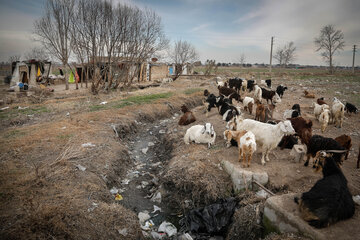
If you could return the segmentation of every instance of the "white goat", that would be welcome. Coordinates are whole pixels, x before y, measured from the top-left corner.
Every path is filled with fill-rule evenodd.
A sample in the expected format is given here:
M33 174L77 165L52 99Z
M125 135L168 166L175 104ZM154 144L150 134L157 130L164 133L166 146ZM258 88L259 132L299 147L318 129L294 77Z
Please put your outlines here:
M276 148L279 143L284 135L288 135L295 134L295 131L292 126L290 121L287 120L283 122L279 122L279 123L275 125L264 123L250 119L237 118L237 130L245 130L250 131L254 134L256 139L256 143L261 146L262 156L261 162L264 166L266 157L266 161L270 161L268 156L270 151Z
M314 114L316 119L319 119L319 116L323 110L328 109L330 109L328 105L326 104L324 104L320 105L314 102L313 104L314 110Z
M222 81L221 77L216 77L215 80L217 84L218 88L219 86L222 87L225 85L224 81Z
M249 110L249 113L252 114L252 110L255 103L254 99L250 97L246 97L243 99L243 103L244 109L245 111Z
M262 89L257 85L255 85L254 88L254 99L255 99L261 102L262 98Z
M341 128L343 123L345 109L345 105L339 100L335 97L334 96L333 103L331 110L331 113L333 121L335 124L335 126Z
M328 124L330 120L331 116L330 110L328 109L324 109L319 116L319 119L318 119L321 124L321 129L322 133L325 131Z
M242 85L241 89L242 91L246 91L247 89L247 80L245 79L242 80Z
M281 99L279 95L277 94L279 93L275 93L275 94L272 99L272 103L276 105L277 103L281 103Z
M189 144L189 143L194 141L196 143L208 143L208 147L209 149L211 145L215 143L216 135L212 124L211 123L207 123L204 125L195 125L187 129L184 139L185 144Z

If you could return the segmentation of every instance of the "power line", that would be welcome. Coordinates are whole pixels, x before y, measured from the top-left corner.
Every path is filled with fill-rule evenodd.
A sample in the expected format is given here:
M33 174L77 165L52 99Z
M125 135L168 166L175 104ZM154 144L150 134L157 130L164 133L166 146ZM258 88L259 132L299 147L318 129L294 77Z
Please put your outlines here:
M273 41L274 37L271 37L271 44L270 59L270 70L269 68L270 72L271 74L272 68L272 57L273 45Z

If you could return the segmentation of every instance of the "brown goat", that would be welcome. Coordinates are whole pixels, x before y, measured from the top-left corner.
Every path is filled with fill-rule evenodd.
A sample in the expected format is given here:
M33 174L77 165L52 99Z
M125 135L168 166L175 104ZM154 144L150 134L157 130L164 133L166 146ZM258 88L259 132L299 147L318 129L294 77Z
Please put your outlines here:
M322 99L324 98L318 98L317 100L317 104L321 105L326 104L328 104Z
M246 167L246 155L247 157L247 167L250 167L250 163L252 159L253 152L256 150L252 148L252 146L241 145L240 140L240 138L244 136L247 132L246 130L240 131L235 131L227 130L224 132L224 136L227 142L227 147L231 146L231 143L230 143L232 139L236 141L238 144L239 155L238 159L240 163L241 159L242 156L242 167Z
M275 109L276 105L274 104L268 104L267 109L266 107L267 118L268 118L272 119L273 117L273 113Z
M315 94L313 93L311 93L306 90L304 90L304 97L307 98L315 98Z
M347 150L345 157L345 160L349 159L348 158L349 152L352 146L352 141L350 136L344 134L340 136L335 138L336 141L343 147Z
M262 122L266 122L266 110L264 104L263 104L258 101L257 100L256 105L257 105L256 110L255 120Z
M308 145L309 142L311 137L312 137L312 121L310 120L305 120L305 119L301 117L297 117L295 118L291 118L289 119L291 122L293 128L300 138L302 142L303 143L307 145Z
M182 105L181 110L184 113L179 120L178 124L183 126L186 125L187 125L196 121L196 119L192 112L188 110L188 108L184 105Z

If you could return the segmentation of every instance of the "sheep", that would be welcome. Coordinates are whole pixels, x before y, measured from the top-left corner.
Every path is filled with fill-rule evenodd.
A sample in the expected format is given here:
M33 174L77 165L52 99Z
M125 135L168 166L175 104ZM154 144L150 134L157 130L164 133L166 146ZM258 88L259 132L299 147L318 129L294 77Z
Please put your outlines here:
M265 160L270 161L268 156L271 150L275 149L281 140L283 136L293 134L296 132L291 125L291 121L286 121L278 123L277 125L273 125L256 121L251 119L247 119L237 118L237 131L245 130L250 131L254 134L256 139L256 143L260 146L262 146L262 157L261 161L262 165L265 165Z
M297 117L296 118L292 118L288 119L290 120L292 125L302 142L302 143L307 145L309 143L310 139L312 136L312 122L311 120L307 120L302 117Z
M262 98L262 89L257 85L255 85L253 86L254 90L254 96L253 96L255 100L257 100L261 102Z
M280 103L281 101L281 99L278 94L274 91L270 91L264 88L261 88L262 92L262 98L266 99L267 103L270 100L272 104Z
M196 119L193 113L190 110L189 112L188 108L184 105L181 106L181 111L184 113L179 120L178 124L181 125L187 125L196 121Z
M341 164L343 160L343 154L346 153L345 148L342 147L336 140L318 135L313 135L310 139L307 145L307 159L305 163L304 162L304 166L308 166L310 158L312 157L314 158L317 152L323 150L338 150L341 152L335 153L334 152L333 157L338 164Z
M248 110L251 116L252 113L252 109L254 104L254 99L250 97L245 97L243 100L243 104L245 112L246 111Z
M276 88L276 91L278 94L280 98L282 98L284 93L286 89L289 89L287 87L280 85Z
M330 109L328 105L326 104L320 105L316 103L313 103L314 110L314 114L316 119L319 119L319 116L321 113L322 112L326 109Z
M307 98L315 98L315 94L313 93L311 93L306 90L304 90L304 97Z
M215 143L216 135L216 133L212 124L210 123L205 123L205 125L195 125L187 129L184 139L185 144L189 144L190 142L201 143L207 143L209 148Z
M323 133L325 131L328 124L330 120L331 116L330 110L326 109L325 108L319 116L319 119L318 119L321 124L321 132Z
M342 128L343 121L344 117L345 105L339 101L336 97L334 97L333 104L331 110L332 117L336 127Z
M348 102L346 102L345 107L345 111L348 113L353 113L357 114L358 112L358 110L355 105L352 104Z
M318 98L317 100L317 104L321 105L326 104L327 104L324 100L323 96L322 98Z
M348 158L349 152L352 146L352 140L350 136L344 134L340 136L335 138L335 142L336 140L341 146L347 150L346 154L345 155L345 160L349 159Z
M222 95L231 99L233 99L233 98L238 101L240 100L240 96L234 89L225 87L218 87L219 93L219 95Z
M224 133L224 137L227 142L227 147L231 147L231 140L235 140L238 144L239 154L239 163L241 160L241 156L243 160L242 163L242 167L245 168L246 166L246 156L247 158L247 167L250 167L250 161L251 163L253 153L256 151L256 144L255 135L250 131L236 131L226 130Z
M292 107L292 109L297 111L299 114L299 116L301 116L301 112L300 105L298 104L294 104Z
M266 122L267 118L266 120L266 110L264 104L261 104L258 100L256 103L257 108L256 106L256 109L255 120L262 122Z
M337 164L331 153L327 153L323 151L319 151L316 156L315 167L317 172L322 171L323 178L317 181L313 187L307 192L302 193L300 201L296 196L294 199L299 205L300 216L312 226L318 228L326 227L338 221L350 218L354 215L355 209L354 201L353 201L352 196L348 188L346 178Z

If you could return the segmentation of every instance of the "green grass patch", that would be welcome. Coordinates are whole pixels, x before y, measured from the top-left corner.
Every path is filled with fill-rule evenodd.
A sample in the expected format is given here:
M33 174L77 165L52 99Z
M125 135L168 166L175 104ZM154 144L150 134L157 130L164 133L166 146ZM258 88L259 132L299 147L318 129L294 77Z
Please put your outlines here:
M18 130L12 130L10 131L6 133L5 133L4 137L7 139L12 138L14 138L26 135L26 133L22 131Z
M61 140L66 140L74 136L74 134L59 134L61 135L57 135L57 138Z
M96 105L90 106L90 111L96 111L114 108L119 109L127 106L145 104L149 104L157 100L171 97L174 94L171 92L165 92L167 93L152 94L148 95L134 96L123 99L119 101L112 102L105 105Z
M184 94L189 95L197 92L201 92L203 90L200 88L188 88L190 89L186 89L184 92Z
M44 106L40 106L36 107L31 107L24 109L18 109L17 107L12 109L8 109L0 112L0 119L3 120L14 118L23 115L28 115L39 114L43 113L50 112L50 110Z

